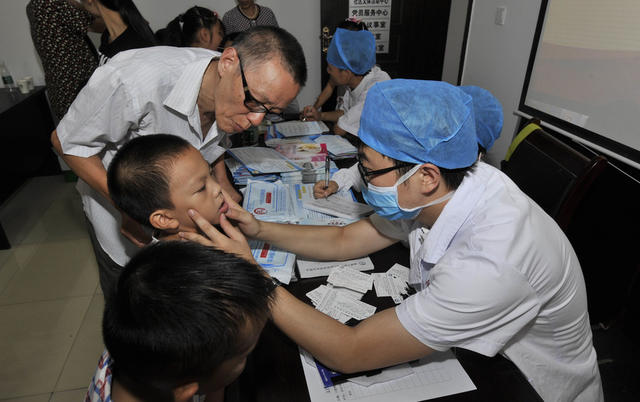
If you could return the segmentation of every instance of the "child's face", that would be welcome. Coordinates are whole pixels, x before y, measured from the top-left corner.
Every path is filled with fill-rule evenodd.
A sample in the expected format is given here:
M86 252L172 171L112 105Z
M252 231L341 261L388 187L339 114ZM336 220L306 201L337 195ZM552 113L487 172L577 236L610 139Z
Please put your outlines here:
M170 197L174 207L174 212L180 224L179 231L196 231L196 226L188 214L188 209L195 209L212 224L219 224L220 214L227 211L228 206L224 199L220 186L213 176L209 165L194 147L190 147L173 161L169 176Z

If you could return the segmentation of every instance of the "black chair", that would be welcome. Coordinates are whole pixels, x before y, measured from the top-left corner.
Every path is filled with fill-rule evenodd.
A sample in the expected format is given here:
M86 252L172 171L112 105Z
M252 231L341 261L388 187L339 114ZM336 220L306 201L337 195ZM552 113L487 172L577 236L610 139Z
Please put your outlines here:
M506 157L501 163L501 170L511 178L520 188L524 192L542 207L550 216L554 218L561 228L566 232L573 215L581 200L591 185L606 167L608 161L602 156L587 156L554 137L532 122L525 126L515 138Z

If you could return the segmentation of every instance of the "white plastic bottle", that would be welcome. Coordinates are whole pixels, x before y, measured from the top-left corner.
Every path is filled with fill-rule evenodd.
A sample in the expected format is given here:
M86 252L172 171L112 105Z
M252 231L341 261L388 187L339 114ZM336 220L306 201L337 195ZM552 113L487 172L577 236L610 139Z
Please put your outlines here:
M0 74L2 77L2 81L5 87L10 89L10 91L14 89L15 89L16 85L14 80L6 66L4 61L0 61Z

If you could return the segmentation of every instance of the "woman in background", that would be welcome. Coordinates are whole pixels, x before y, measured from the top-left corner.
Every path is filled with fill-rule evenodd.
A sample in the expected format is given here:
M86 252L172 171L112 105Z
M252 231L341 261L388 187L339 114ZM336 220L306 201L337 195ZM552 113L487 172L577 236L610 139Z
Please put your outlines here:
M132 0L83 0L87 9L93 14L102 18L104 21L106 28L101 37L101 43L99 49L100 65L104 64L118 53L130 49L147 47L155 45L155 39L152 31L148 23L139 12Z
M195 6L175 18L164 28L156 32L156 39L159 45L175 46L182 47L200 47L212 50L221 50L220 45L224 37L225 31L224 27L216 12L203 7Z

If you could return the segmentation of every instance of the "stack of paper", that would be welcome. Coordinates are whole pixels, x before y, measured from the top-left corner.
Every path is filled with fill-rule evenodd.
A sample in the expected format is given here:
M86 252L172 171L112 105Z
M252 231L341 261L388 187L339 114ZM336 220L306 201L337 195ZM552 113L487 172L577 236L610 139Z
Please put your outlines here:
M334 194L326 198L308 200L304 202L304 207L308 209L343 218L350 219L359 219L372 213L373 213L373 208L366 204L360 203L337 196Z
M284 284L289 284L293 276L293 268L295 261L295 254L286 251L278 248L274 247L269 243L257 240L250 240L249 244L254 258L259 265L266 270L269 275L277 279Z
M291 202L288 186L280 182L269 183L258 181L248 180L244 195L243 208L253 214L256 218L260 220L284 222L296 221L295 210Z
M373 281L371 276L348 267L339 266L332 270L327 280L330 285L322 285L307 294L317 309L322 312L345 324L349 319L363 320L369 317L375 313L376 307L360 301L361 297L372 287Z
M321 121L290 121L286 122L275 124L275 131L281 136L286 137L301 136L319 134L330 131L329 130L325 123Z
M228 152L237 160L248 169L249 172L254 175L261 174L287 172L301 170L301 167L286 158L281 154L270 148L262 147L240 147L228 149Z
M356 221L359 219L342 218L320 212L314 211L304 207L304 203L314 199L313 194L313 184L293 183L289 185L290 199L292 203L298 223L309 225L322 225L343 226ZM349 191L341 191L335 194L335 198L343 198L348 200L352 200L354 195Z
M428 356L410 364L412 373L398 377L393 374L389 376L390 380L369 385L356 383L357 379L351 379L347 382L331 387L325 388L314 360L305 350L300 349L300 357L311 401L318 402L352 401L365 402L416 402L469 391L476 389L473 383L451 351L441 352L434 352ZM388 370L394 370L394 368L383 369L383 373Z
M327 149L333 158L337 159L346 158L351 158L357 156L357 148L351 144L348 140L338 135L322 135L314 139L314 143L315 142L319 144L322 143L326 144Z
M233 178L235 184L243 186L247 184L248 180L264 181L268 182L272 182L278 180L278 176L274 174L252 175L246 167L241 163L235 159L231 158L228 158L224 160L226 165L230 171Z

